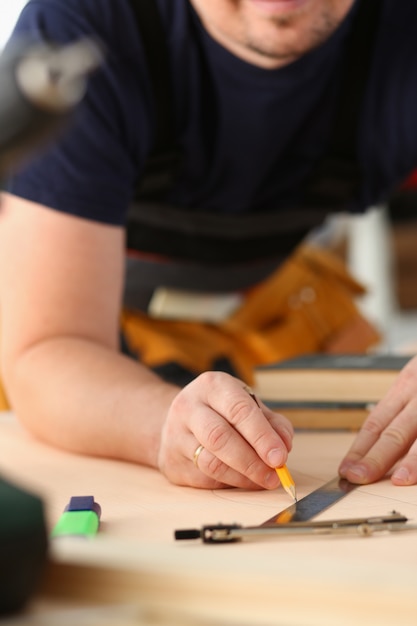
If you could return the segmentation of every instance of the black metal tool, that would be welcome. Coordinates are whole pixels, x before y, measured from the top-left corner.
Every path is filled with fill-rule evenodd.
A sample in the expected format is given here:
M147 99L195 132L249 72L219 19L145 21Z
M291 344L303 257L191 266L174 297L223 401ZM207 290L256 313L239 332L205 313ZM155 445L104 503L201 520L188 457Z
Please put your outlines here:
M175 531L175 540L200 539L205 543L227 543L241 540L245 538L282 536L306 534L310 535L347 534L354 534L362 536L370 536L376 532L406 530L417 530L417 525L405 523L409 520L400 513L394 511L386 516L366 517L328 520L324 521L309 521L314 517L351 492L357 486L343 479L336 477L271 518L259 526L244 527L238 524L224 524L206 525L199 529L185 529Z
M62 46L21 41L11 43L0 56L0 173L9 172L40 148L45 141L55 136L64 126L84 96L88 77L102 63L104 56L98 42L86 38L67 45Z
M386 516L376 516L367 518L339 519L317 522L294 522L269 526L262 525L245 527L235 524L228 524L207 525L199 529L175 530L175 539L179 540L194 539L201 539L205 543L229 543L239 541L243 539L303 535L326 535L351 534L365 537L370 536L377 532L390 532L402 530L417 530L417 524L406 524L408 518L399 513L394 511Z

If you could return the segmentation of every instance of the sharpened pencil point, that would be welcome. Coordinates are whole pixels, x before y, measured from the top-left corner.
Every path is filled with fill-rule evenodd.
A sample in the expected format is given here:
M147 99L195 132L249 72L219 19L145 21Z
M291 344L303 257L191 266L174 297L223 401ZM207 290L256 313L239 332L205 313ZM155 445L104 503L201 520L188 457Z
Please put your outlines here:
M294 481L287 467L285 466L275 468L279 478L282 486L291 497L293 498L294 502L297 502L296 492L295 485Z

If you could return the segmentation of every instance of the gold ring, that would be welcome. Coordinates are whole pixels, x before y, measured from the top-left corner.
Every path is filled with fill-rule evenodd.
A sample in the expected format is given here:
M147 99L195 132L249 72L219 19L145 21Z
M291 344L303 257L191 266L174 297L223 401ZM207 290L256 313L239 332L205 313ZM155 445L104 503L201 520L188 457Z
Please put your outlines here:
M251 387L247 385L244 385L243 389L248 393L250 397L254 400L258 407L260 406L255 394Z
M198 460L199 456L203 450L204 448L204 446L200 444L196 449L193 456L193 462L196 468L198 469Z

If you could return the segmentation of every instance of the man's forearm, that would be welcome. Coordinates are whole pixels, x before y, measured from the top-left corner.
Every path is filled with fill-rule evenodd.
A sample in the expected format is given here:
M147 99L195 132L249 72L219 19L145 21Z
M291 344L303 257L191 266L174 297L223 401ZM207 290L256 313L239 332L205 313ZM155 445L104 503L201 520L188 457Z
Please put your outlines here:
M165 383L149 370L133 360L109 349L82 339L57 338L36 345L22 354L6 374L6 381L12 406L21 422L34 434L51 444L81 453L122 459L156 466L162 426L171 401L178 391L177 387Z

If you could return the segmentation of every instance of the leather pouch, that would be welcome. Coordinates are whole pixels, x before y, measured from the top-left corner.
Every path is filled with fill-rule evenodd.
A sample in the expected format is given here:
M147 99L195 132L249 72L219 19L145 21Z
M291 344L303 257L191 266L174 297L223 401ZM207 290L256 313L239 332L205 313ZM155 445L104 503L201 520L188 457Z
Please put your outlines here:
M361 313L355 300L366 292L363 286L351 276L340 258L326 250L302 245L269 277L247 292L240 307L227 319L216 325L203 322L154 319L143 313L124 310L122 317L122 328L129 347L148 367L157 367L165 363L174 362L197 374L212 368L212 364L226 358L241 378L249 384L253 384L253 368L259 365L274 362L298 355L317 352L338 353L365 353L380 341L380 333Z

